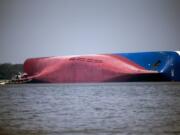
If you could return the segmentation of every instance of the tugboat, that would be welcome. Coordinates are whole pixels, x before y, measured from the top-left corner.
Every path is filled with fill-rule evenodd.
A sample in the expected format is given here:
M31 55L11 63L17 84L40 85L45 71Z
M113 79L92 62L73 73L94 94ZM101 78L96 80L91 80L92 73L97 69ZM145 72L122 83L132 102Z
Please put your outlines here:
M19 84L28 83L32 81L32 78L31 77L27 77L27 74L25 73L21 73L19 72L18 74L13 76L12 79L8 80L6 80L0 81L0 85L11 84Z
M19 72L18 74L13 77L12 78L12 79L8 81L8 84L19 84L28 83L32 81L32 78L30 77L28 77L27 73L21 73Z

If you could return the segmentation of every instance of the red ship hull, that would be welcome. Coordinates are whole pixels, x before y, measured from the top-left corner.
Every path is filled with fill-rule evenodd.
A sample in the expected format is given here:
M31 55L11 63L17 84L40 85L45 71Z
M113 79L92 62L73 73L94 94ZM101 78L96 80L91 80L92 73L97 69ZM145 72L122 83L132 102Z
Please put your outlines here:
M126 58L121 56L111 55L88 55L84 56L63 56L55 57L35 58L26 60L24 64L24 72L26 72L30 78L33 78L33 80L38 82L57 83L65 83L86 82L100 82L121 81L126 81L130 80L135 77L137 78L139 74L139 76L144 75L155 74L159 73L157 71L147 70L143 67Z

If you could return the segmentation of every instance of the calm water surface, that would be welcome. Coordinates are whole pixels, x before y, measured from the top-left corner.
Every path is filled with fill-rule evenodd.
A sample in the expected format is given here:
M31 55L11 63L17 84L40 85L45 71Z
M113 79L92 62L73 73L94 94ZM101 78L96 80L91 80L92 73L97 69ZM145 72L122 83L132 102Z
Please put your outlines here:
M176 135L180 134L180 83L101 83L97 84L34 84L12 85L0 86L0 135L53 135L57 134L68 135L85 135L83 134L92 135L109 135L113 134L118 135L137 135L141 134L148 135L156 134L169 135Z

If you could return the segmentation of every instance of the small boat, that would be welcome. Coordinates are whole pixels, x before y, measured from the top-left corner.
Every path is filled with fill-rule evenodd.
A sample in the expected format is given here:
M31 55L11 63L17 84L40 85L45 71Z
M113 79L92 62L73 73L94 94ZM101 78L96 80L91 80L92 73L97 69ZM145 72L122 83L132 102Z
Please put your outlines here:
M102 54L87 55L65 56L45 57L37 58L33 58L27 59L24 63L24 72L27 74L25 78L30 79L27 81L33 82L56 83L70 83L93 82L118 82L141 81L180 81L180 51L161 51L159 52L148 52L126 53Z
M12 79L8 80L6 80L0 81L0 85L11 84L19 84L28 83L32 81L32 78L31 77L27 77L27 74L25 73L18 73L18 74L12 77Z

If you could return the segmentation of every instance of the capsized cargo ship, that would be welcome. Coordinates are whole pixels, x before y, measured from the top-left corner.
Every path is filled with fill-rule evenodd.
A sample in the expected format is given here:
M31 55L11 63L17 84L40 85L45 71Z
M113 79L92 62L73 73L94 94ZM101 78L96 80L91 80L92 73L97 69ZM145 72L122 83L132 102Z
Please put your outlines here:
M143 81L180 81L180 51L162 51L160 52L149 52L127 53L101 54L89 55L63 56L51 57L33 58L27 59L24 63L24 71L26 74L26 76L21 78L29 79L31 82L54 83L67 83L96 82L120 82Z

